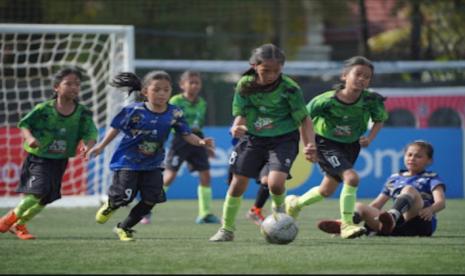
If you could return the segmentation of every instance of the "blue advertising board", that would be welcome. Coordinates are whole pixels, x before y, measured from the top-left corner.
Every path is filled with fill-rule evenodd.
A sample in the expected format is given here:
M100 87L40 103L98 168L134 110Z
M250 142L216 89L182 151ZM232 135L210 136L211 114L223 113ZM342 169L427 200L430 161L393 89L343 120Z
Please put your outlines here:
M434 147L434 162L428 169L438 173L446 185L446 198L464 198L463 134L461 129L444 128L426 129L398 128L385 128L381 130L377 137L368 148L363 148L356 163L355 168L359 175L361 180L358 192L358 198L373 198L377 196L388 177L403 168L403 151L406 144L418 139L428 140ZM223 199L228 187L226 182L227 176L229 155L232 149L231 138L228 132L229 127L207 127L205 131L206 136L214 137L216 145L216 158L210 159L213 195L214 199ZM294 163L291 173L294 178L287 182L288 194L302 194L312 187L318 185L323 177L318 165L304 160L303 156L299 155ZM169 199L192 199L197 197L198 175L194 173L190 173L184 163L180 170L178 176L172 184L167 194ZM254 180L250 180L249 186L244 196L246 198L254 198L258 187ZM331 196L337 198L339 195L340 189Z

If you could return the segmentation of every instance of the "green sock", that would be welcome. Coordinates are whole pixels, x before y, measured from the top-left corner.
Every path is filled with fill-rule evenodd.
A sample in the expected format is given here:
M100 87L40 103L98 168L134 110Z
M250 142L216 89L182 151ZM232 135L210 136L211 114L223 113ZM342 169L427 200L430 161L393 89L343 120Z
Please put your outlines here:
M298 201L297 206L300 207L307 206L312 204L323 200L324 198L325 197L321 195L319 191L319 186L317 186L312 188L304 194L298 198Z
M40 199L35 196L31 194L26 194L28 195L25 195L17 206L14 210L15 215L19 218L21 218L28 209L35 205L39 203Z
M38 203L31 207L25 212L23 214L17 223L20 225L22 225L24 224L31 219L36 215L42 211L45 207L45 205L42 205Z
M356 197L357 187L353 187L345 183L344 182L340 197L340 206L341 218L342 222L346 223L347 224L353 224L353 220L352 219L355 207Z
M235 229L235 221L238 211L239 211L242 199L242 196L236 197L231 196L227 193L223 207L223 228L229 231L234 231Z
M198 206L199 210L198 211L199 217L201 217L202 218L211 213L212 190L211 187L207 187L200 185L199 185L197 190L198 198Z
M169 189L170 186L163 186L163 189L165 193L167 193Z
M286 190L280 195L273 194L270 189L270 193L269 191L272 201L272 208L277 208L284 205L286 194Z

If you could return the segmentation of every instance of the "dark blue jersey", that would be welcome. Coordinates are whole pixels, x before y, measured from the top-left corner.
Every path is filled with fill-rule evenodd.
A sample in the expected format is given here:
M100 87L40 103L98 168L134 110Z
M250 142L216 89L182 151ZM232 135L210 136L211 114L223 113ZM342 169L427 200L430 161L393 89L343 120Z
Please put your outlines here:
M401 172L391 175L388 179L381 192L382 193L394 199L397 198L402 188L408 185L413 186L421 195L425 203L424 207L431 206L434 202L434 200L432 192L437 186L442 185L445 191L445 185L436 172L425 171L416 175L410 176L405 175L406 171L401 171Z
M189 135L191 131L184 118L182 110L174 105L168 104L166 111L162 113L156 113L149 110L143 102L137 102L129 105L123 108L115 117L112 121L111 127L120 130L123 136L111 159L110 166L112 170L151 170L161 167L165 154L163 143L168 139L171 129L182 135Z

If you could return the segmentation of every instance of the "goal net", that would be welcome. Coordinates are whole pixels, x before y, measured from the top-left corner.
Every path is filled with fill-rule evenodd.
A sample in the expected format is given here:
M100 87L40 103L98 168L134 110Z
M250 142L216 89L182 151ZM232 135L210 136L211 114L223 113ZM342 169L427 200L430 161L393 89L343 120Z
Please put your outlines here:
M101 137L113 116L125 102L124 94L116 92L107 84L113 75L122 71L133 71L134 49L134 30L132 26L102 25L4 24L0 24L0 176L0 207L9 207L15 205L21 198L15 191L19 183L22 162L26 154L22 147L22 139L17 125L20 119L37 104L50 98L53 94L52 79L55 73L65 67L76 67L84 73L81 83L80 102L90 108ZM78 156L71 158L62 185L62 198L51 205L66 206L80 206L97 205L101 197L105 195L110 179L108 165L112 150L111 145L102 155L88 162Z

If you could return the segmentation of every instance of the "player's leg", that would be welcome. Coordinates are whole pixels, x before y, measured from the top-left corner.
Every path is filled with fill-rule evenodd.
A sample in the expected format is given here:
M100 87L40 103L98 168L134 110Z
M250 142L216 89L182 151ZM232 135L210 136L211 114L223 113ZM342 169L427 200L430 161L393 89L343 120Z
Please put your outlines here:
M366 229L362 226L355 225L353 222L353 217L355 209L356 197L359 181L359 177L357 173L352 169L348 169L342 173L343 185L340 196L339 200L340 204L341 222L341 237L344 238L349 239L358 237L362 235L366 232Z
M267 176L261 178L261 181L257 182L259 186L256 196L254 205L249 209L246 215L246 217L257 225L260 225L261 223L264 219L263 210L262 210L264 206L270 195L269 189L267 183Z
M109 187L108 196L108 200L100 207L95 216L96 222L102 224L108 221L114 212L118 209L123 206L127 206L134 199L137 194L138 188L137 190L138 172L136 171L120 170L114 172L111 186Z
M272 150L268 150L268 165L270 172L268 175L268 185L272 202L272 212L286 212L285 200L287 191L286 192L285 181L287 180L292 164L297 156L299 149L299 142L300 136L299 131L294 131L294 132L281 136L273 141Z
M412 186L405 186L401 191L398 197L394 201L392 208L387 211L393 216L395 221L399 220L401 215L407 221L415 217L419 214L419 211L423 208L424 202L419 192Z
M213 214L211 204L212 206L212 191L210 183L211 182L211 178L209 169L205 170L199 171L199 176L200 182L198 186L197 192L198 198L198 216L196 220L196 224L210 223L214 223L216 224L221 222L219 218Z
M223 217L222 226L215 235L214 235L208 240L215 242L231 241L234 239L235 223L238 211L239 211L242 200L243 195L248 185L249 178L241 175L234 174L228 190L226 196L223 206Z
M279 171L271 170L268 176L268 184L270 196L272 201L272 209L273 213L285 213L285 205L286 189L284 185L288 175L287 173Z
M166 196L163 187L163 179L161 169L157 169L150 171L145 171L137 172L138 176L137 179L137 186L142 198L130 211L127 217L116 225L114 229L115 232L122 241L132 241L134 232L133 227L140 222L143 217L150 213L152 209L155 205L166 201Z
M319 186L315 186L302 195L300 196L291 195L286 198L286 203L287 213L295 218L299 215L300 211L305 207L316 203L321 201L325 198L331 196L336 190L339 184L337 180L332 177L326 175L323 179Z

